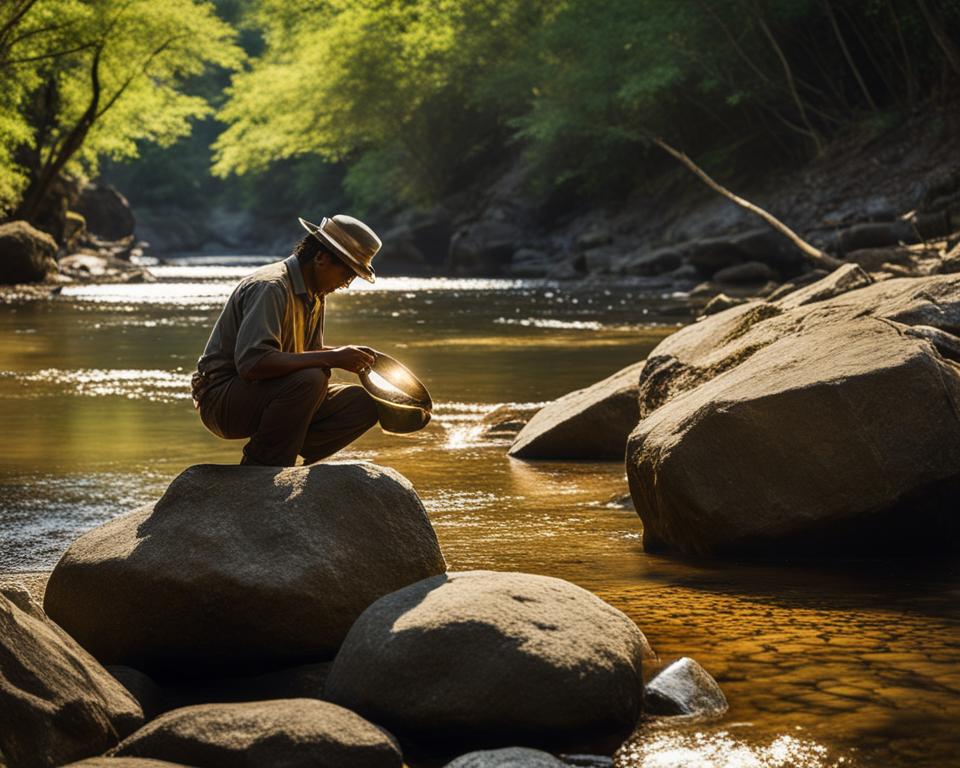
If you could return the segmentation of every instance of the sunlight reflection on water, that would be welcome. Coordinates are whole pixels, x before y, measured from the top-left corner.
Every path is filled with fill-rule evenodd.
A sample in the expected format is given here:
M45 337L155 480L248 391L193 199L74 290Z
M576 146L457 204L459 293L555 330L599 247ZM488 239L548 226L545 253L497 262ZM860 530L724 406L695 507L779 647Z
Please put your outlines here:
M844 757L834 761L829 760L827 748L814 742L786 735L778 737L767 745L751 745L738 740L725 731L712 733L699 732L691 734L665 733L636 742L629 742L620 750L616 764L622 768L824 768L845 764Z

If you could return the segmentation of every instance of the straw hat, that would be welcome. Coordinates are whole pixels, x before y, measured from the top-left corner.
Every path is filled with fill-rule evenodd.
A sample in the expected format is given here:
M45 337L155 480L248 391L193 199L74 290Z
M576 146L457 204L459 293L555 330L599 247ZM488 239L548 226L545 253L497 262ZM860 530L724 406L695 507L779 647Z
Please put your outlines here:
M371 283L375 282L375 273L371 265L372 259L381 247L381 239L366 225L354 217L339 214L329 218L323 218L319 226L299 217L299 222L307 231L333 250L358 276Z

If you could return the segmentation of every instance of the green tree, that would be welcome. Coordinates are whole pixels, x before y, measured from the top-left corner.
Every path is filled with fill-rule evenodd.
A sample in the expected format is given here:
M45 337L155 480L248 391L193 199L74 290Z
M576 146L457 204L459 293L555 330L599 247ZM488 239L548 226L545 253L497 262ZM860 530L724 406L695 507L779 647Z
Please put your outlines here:
M250 70L236 75L220 117L230 124L216 144L216 174L260 172L277 161L309 155L351 164L345 184L364 202L436 200L481 166L491 149L500 147L508 129L502 115L485 108L479 85L496 61L512 57L542 20L546 3L535 0L362 0L358 2L335 0L307 9L274 2L261 2L257 19L262 26L267 49Z
M4 117L0 125L0 203L22 218L36 219L55 184L62 174L94 175L101 158L135 158L140 141L167 145L190 131L191 121L211 113L207 101L182 91L184 81L211 66L237 67L243 55L234 42L234 30L216 16L212 4L190 0L88 0L16 0L0 23L0 87Z

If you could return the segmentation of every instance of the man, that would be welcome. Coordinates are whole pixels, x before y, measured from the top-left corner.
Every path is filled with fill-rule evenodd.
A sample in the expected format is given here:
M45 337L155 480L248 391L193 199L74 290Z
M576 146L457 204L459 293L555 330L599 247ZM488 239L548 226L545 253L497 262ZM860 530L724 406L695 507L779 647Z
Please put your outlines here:
M242 465L293 466L299 454L307 464L329 456L353 441L378 421L375 402L360 385L329 384L330 369L337 368L360 374L375 362L370 348L355 346L331 348L323 346L324 296L349 285L357 275L372 283L376 278L370 262L382 243L371 229L355 218L341 215L323 219L319 226L300 220L307 233L287 259L264 267L243 279L232 293L214 327L193 378L193 398L204 426L223 439L250 438L243 450Z

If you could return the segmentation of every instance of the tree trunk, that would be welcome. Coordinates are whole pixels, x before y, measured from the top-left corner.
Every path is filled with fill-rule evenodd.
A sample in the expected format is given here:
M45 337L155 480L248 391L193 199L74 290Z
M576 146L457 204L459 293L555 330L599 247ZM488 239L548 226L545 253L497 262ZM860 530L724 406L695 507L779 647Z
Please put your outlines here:
M834 258L805 241L795 232L767 211L738 196L714 180L684 153L668 144L660 138L653 138L653 143L675 158L703 181L707 186L749 212L759 217L772 228L787 238L801 251L815 267L832 270L846 263Z
M822 152L823 148L822 142L818 134L809 120L802 100L796 88L792 70L783 52L762 16L758 12L758 23L774 50L783 68L789 91L797 108L808 135L813 141L816 147L818 154Z
M81 146L98 115L101 92L99 68L102 48L98 47L95 51L91 65L91 97L87 108L69 133L58 146L52 147L49 156L30 185L14 216L30 221L36 216L63 168Z
M955 74L960 78L960 49L946 33L931 12L926 0L915 0L933 37L943 53L947 61Z
M824 5L833 30L845 58L868 104L873 112L877 113L879 110L863 79L859 70L851 54L837 22L830 0L824 0Z

